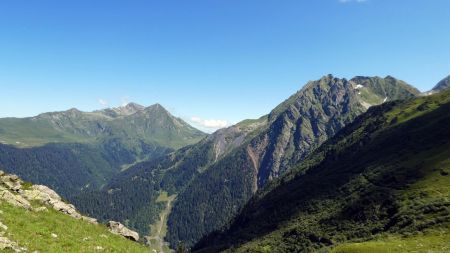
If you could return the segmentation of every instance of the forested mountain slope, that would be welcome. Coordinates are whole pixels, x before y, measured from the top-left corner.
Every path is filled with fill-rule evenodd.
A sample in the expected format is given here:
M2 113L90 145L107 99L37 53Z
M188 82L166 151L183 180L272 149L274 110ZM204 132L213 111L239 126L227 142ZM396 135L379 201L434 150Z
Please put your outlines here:
M137 164L113 178L103 189L85 192L76 197L73 201L82 211L101 220L106 220L110 219L124 221L131 227L138 230L142 234L149 234L149 226L157 217L164 205L155 201L163 190L171 195L181 192L192 179L204 171L212 164L239 145L255 130L266 124L268 118L264 117L257 120L247 120L228 128L219 130L196 144L182 148L170 154Z
M155 158L186 145L192 144L207 136L180 119L173 116L159 104L146 107L131 103L126 106L91 112L83 112L73 109L61 112L44 113L32 118L6 118L0 119L0 152L0 166L9 172L17 174L26 180L36 183L49 185L60 193L66 198L70 199L81 191L92 188L96 189L107 183L110 178L122 170L134 163L142 160Z
M179 241L185 241L188 245L192 245L203 236L227 224L231 219L257 190L262 187L269 181L280 176L293 165L305 158L308 154L371 106L393 100L410 98L421 94L418 90L407 84L391 77L382 78L376 77L357 77L350 80L341 79L328 75L316 81L309 82L298 92L274 109L268 116L268 124L263 129L258 129L253 138L249 138L246 142L212 165L203 173L190 182L187 188L179 194L169 217L168 241L172 243Z
M448 241L450 237L450 190L450 133L448 129L450 122L450 90L435 95L402 101L395 101L371 108L315 151L284 176L272 182L251 199L227 230L210 234L194 247L194 252L315 252L321 249L331 249L335 252L425 252L429 250L440 252L448 251Z
M156 217L159 208L155 201L159 193L163 191L178 195L169 217L168 240L173 246L182 240L190 246L206 234L219 228L227 223L253 195L260 188L268 182L282 174L356 117L367 110L370 106L393 100L411 98L421 93L406 83L390 77L357 77L351 80L341 79L328 75L317 81L310 82L302 89L277 107L268 115L256 120L247 120L229 128L220 130L196 144L181 149L162 158L138 164L117 176L102 191L85 192L74 200L81 209L91 215L101 219L108 219L112 217L121 221L128 220L130 226L144 233L148 231L148 226Z

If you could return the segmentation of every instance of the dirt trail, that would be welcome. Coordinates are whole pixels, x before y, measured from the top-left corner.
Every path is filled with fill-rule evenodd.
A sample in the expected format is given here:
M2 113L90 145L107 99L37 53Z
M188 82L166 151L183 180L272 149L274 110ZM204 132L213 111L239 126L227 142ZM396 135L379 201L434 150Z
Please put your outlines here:
M158 244L159 249L158 252L161 253L173 253L164 249L164 246L168 244L164 241L164 239L166 231L164 231L164 228L167 224L167 219L172 207L172 203L174 200L176 196L174 195L169 197L168 197L165 209L160 213L160 219L156 226L157 228L156 234L150 237L150 239L157 240L159 245Z

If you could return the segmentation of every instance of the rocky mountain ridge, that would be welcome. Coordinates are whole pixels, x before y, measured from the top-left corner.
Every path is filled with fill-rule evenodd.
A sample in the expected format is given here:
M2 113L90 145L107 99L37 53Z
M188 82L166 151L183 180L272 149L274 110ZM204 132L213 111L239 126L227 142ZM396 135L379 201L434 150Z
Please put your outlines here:
M450 232L448 228L450 214L447 210L449 193L445 186L448 182L450 136L446 130L449 120L450 91L445 91L438 94L401 101L395 101L371 108L345 127L308 156L293 169L280 178L271 182L248 203L225 231L218 231L206 237L194 248L194 252L311 252L319 251L344 252L369 252L376 249L376 252L385 252L393 250L401 252L423 252L427 250L445 252Z
M450 88L450 75L448 76L439 82L432 90L432 91L437 92L443 91Z
M303 159L322 143L371 106L398 99L407 99L417 96L421 92L406 83L389 76L385 78L375 77L356 77L350 80L342 79L327 75L319 80L309 82L302 89L275 108L268 115L256 120L243 121L234 126L219 130L196 144L176 151L162 158L138 164L117 176L103 189L110 194L95 193L89 196L81 196L75 201L82 209L91 215L105 219L109 217L119 220L132 219L137 226L145 229L144 222L151 223L151 216L142 216L142 211L135 214L129 212L116 216L124 208L133 207L138 210L148 210L147 203L156 200L159 191L166 191L170 194L179 194L169 216L167 240L174 246L180 240L190 245L204 235L225 225L239 210L251 196L267 183L288 171L292 165ZM103 211L103 206L108 206L108 210ZM133 187L129 187L131 180Z

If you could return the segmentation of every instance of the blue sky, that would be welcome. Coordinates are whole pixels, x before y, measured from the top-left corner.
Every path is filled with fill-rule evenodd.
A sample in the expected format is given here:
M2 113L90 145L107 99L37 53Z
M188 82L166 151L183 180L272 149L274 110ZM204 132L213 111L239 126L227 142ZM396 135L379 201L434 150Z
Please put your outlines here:
M116 1L110 0L39 1L2 0L0 6L0 117L14 116L25 117L48 111L64 110L74 107L88 112L106 106L118 106L127 101L133 101L145 105L160 103L177 116L209 125L231 124L246 118L255 118L263 115L303 86L309 80L315 80L328 73L347 78L357 75L392 75L426 91L450 73L450 1L446 0L205 0Z

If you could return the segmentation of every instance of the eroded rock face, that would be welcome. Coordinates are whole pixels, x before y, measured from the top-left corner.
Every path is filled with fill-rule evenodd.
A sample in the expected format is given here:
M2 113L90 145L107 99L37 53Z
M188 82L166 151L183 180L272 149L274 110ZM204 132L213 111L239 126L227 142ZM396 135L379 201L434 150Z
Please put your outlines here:
M129 229L119 222L114 221L110 221L106 224L109 229L111 233L115 234L120 235L126 238L134 241L138 241L139 239L139 235L138 233L134 231Z

